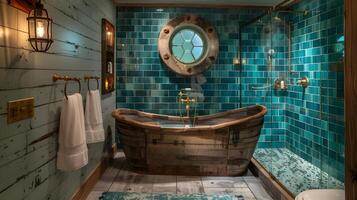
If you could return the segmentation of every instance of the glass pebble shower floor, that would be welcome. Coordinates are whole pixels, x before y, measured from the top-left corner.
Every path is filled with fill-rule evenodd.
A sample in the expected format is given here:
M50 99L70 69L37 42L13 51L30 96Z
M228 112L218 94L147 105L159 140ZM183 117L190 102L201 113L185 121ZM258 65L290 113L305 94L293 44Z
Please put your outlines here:
M303 191L311 189L331 188L335 188L340 189L344 188L344 184L340 181L335 178L330 176L319 168L313 165L309 162L300 157L286 148L264 148L260 149L256 149L254 155L255 158L270 172L292 193L296 195Z

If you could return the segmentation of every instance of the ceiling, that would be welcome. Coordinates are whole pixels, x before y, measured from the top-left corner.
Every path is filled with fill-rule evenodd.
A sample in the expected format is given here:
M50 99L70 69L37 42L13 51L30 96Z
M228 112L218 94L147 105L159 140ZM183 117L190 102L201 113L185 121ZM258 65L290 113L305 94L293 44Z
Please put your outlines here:
M186 5L187 6L192 5L213 6L275 6L283 1L284 0L114 0L115 3L120 6L120 5L133 6L140 6L161 5L169 5L182 6Z

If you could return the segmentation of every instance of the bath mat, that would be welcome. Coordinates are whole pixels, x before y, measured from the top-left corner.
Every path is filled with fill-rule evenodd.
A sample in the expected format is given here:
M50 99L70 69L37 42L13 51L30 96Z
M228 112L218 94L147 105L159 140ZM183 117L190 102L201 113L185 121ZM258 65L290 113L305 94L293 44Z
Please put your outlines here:
M100 198L100 200L244 200L243 196L241 195L218 194L189 194L185 195L173 194L154 194L140 193L118 192L104 192Z

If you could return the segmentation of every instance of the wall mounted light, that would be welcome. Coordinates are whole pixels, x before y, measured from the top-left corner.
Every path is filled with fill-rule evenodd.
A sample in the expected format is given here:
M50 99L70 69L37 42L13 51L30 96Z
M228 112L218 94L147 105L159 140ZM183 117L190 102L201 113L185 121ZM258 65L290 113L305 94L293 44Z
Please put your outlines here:
M107 44L111 47L113 46L113 42L114 38L113 40L113 34L109 29L108 27L106 33Z
M109 83L108 79L105 79L105 90L108 90L109 88Z
M38 52L46 52L50 47L53 42L52 37L52 20L53 19L49 18L48 13L46 9L45 10L42 3L41 5L41 1L37 1L34 8L30 11L27 19L28 23L28 33L29 37L28 40L30 43L33 49Z

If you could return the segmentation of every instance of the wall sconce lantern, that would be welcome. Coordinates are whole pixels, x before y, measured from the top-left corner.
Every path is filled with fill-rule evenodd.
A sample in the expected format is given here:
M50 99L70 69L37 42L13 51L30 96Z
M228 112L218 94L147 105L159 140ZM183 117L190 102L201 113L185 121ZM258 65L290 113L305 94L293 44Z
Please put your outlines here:
M49 18L48 13L46 9L45 10L42 3L41 5L41 1L37 1L34 8L30 11L27 19L28 23L28 32L29 36L28 40L30 43L33 49L38 52L46 52L50 47L53 42L52 37L52 20L53 19Z

